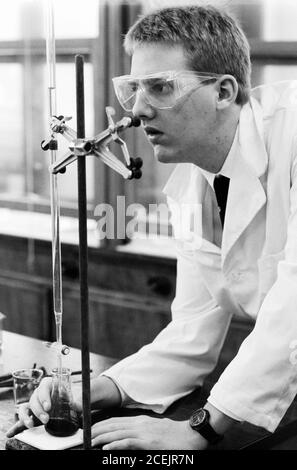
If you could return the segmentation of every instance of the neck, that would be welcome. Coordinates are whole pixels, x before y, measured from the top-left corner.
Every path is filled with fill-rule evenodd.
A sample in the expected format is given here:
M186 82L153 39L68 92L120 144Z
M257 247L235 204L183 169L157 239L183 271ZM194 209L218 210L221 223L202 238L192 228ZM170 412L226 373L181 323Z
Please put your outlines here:
M222 116L220 120L221 121L214 132L211 132L211 138L205 147L205 149L199 149L199 157L192 162L201 168L212 173L218 173L222 168L231 148L235 135L238 124L241 107L235 104L232 112L227 116ZM201 160L201 153L204 153L205 157Z

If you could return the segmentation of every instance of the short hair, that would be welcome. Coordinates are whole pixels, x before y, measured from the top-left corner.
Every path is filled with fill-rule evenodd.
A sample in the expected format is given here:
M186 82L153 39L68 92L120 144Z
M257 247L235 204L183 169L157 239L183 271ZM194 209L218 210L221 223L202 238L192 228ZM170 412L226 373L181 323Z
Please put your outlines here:
M250 50L246 36L235 19L227 13L212 6L188 6L167 8L156 11L141 17L136 22L129 30L125 37L124 46L127 53L132 55L136 47L146 43L162 43L173 46L178 44L183 46L191 71L210 72L218 74L231 74L236 78L239 88L235 103L243 105L249 100L250 92L250 79L251 73Z

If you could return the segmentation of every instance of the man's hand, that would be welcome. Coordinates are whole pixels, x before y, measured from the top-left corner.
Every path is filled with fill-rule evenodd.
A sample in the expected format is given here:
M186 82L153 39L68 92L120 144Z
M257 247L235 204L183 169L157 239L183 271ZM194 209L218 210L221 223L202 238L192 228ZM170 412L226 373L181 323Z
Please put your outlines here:
M19 419L14 426L9 429L6 434L7 437L12 437L16 434L20 432L25 428L32 428L34 425L33 414L37 418L44 424L48 421L49 417L48 412L51 406L51 402L50 397L52 385L52 378L47 377L42 380L37 389L35 389L28 403L21 404L18 411L18 415Z
M6 434L9 439L26 428L30 428L34 426L34 415L43 424L47 423L49 419L49 414L51 407L51 399L52 379L49 377L45 377L41 382L32 395L29 402L20 405L19 412L18 411L19 419L16 424L9 429ZM97 406L103 408L114 406L119 406L121 402L121 398L119 390L112 380L105 376L101 376L91 380L91 402L94 403L95 401ZM78 387L72 386L73 402L73 407L79 414L82 410L82 398L81 385Z
M102 445L104 450L143 449L158 450L156 449L169 450L179 449L182 450L201 450L207 448L207 441L195 431L193 431L187 421L173 421L167 418L162 419L145 416L139 416L135 417L125 417L113 418L99 422L92 426L92 445Z

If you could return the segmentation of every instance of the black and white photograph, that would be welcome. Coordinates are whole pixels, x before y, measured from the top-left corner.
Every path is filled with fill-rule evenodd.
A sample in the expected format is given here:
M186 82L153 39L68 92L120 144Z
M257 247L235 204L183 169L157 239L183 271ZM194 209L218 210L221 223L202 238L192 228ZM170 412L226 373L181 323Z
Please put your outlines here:
M89 455L100 466L134 467L152 465L161 467L192 466L229 451L297 451L297 0L4 0L0 4L0 448L8 460L28 455L35 463L35 451L68 451L57 454L86 460Z

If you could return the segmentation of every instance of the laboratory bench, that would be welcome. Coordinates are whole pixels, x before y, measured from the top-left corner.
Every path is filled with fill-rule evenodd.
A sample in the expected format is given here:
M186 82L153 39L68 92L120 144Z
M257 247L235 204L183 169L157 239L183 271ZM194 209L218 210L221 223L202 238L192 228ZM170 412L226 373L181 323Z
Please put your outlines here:
M245 423L239 423L227 432L222 442L210 450L297 450L297 403L293 402L276 432L271 434L261 428ZM56 356L45 348L42 341L22 335L4 331L3 338L3 348L1 356L1 374L8 373L15 369L30 367L35 363L40 367L45 367L48 372L56 365ZM150 411L138 409L116 408L97 412L92 410L92 416L95 421L97 417L126 416L132 416L143 414L156 417L160 419L166 417L176 420L184 420L189 418L193 411L204 404L209 392L209 380L202 389L198 389L174 403L163 415L157 415ZM7 439L5 435L7 430L14 424L15 419L12 388L0 388L0 450L35 450L13 438ZM90 366L93 372L90 376L94 377L117 361L113 358L96 354L90 354ZM81 356L79 350L72 348L69 355L64 358L64 366L76 370L81 370ZM75 381L80 382L81 376L73 376L72 381L75 387Z

